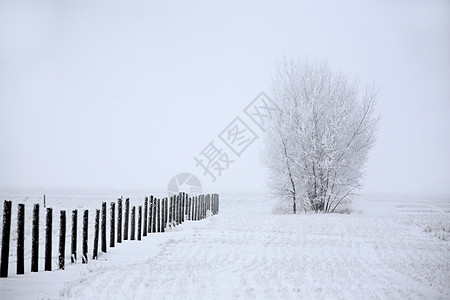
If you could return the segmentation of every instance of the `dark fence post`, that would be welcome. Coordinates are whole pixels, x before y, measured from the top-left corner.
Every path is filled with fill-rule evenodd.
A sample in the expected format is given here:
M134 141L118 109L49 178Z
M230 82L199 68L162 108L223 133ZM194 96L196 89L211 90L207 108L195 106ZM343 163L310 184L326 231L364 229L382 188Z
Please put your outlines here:
M138 209L138 217L137 240L141 241L142 230L141 225L142 227L142 206L139 206Z
M153 207L152 202L153 196L150 196L149 200L148 215L148 230L147 228L148 233L151 233L152 231L152 227L153 213L152 211Z
M186 193L183 193L182 206L182 220L180 221L184 222L185 220L186 208L187 200L186 196L187 197Z
M152 196L151 195L152 203L152 231L153 233L157 232L156 227L157 209L156 200L157 199Z
M157 219L157 232L161 232L161 199L157 199L157 216L158 214Z
M199 220L202 220L203 218L203 203L204 195L200 195L202 196L199 196Z
M118 212L117 219L117 243L122 243L122 197L120 198L118 198L117 205Z
M192 199L192 204L191 202L192 207L191 210L192 208L191 215L191 220L195 221L195 202L196 196L193 196Z
M93 255L92 259L95 260L98 258L98 246L99 234L100 210L96 209L95 221L94 234L93 254Z
M45 271L51 271L52 269L52 208L47 208L46 211L46 227L45 248Z
M83 264L87 264L88 260L88 220L89 212L88 210L84 210L83 221L83 234L82 253L82 262Z
M39 246L39 205L38 203L34 205L33 211L32 232L32 243L31 272L38 272Z
M192 220L195 220L195 208L196 198L197 196L193 197L192 198L192 210L191 214L192 216Z
M148 197L145 197L144 203L143 220L143 236L147 236L147 226L148 208Z
M124 227L124 233L123 238L124 240L128 240L129 224L129 198L126 198L125 203L125 210Z
M169 200L168 209L168 226L172 226L172 210L173 200L173 196L171 196Z
M161 201L161 232L165 232L165 198L162 198Z
M71 263L75 263L77 259L77 254L76 256L77 248L77 210L73 210L72 213L72 221L71 248Z
M3 216L2 239L1 259L0 264L0 277L7 277L8 275L9 254L10 244L11 219L12 206L12 202L4 200Z
M203 195L202 200L202 218L203 220L206 216L206 195Z
M165 229L167 221L167 212L166 207L167 209L167 198L163 198L162 201L162 232L165 232Z
M216 202L217 200L216 213L220 212L219 211L219 194L217 194L217 198Z
M168 226L168 210L169 204L169 200L166 196L165 201L165 225L167 229Z
M101 251L104 253L108 252L107 251L107 239L106 241L107 230L106 226L107 220L107 215L106 202L102 202L102 212L101 231Z
M191 197L188 196L186 200L186 216L187 220L191 220L190 211L191 201Z
M58 261L58 265L59 269L64 270L65 268L65 248L66 228L66 213L63 209L63 211L60 211L60 225L59 240Z
M180 224L180 209L181 197L181 193L177 196L176 205L176 223L177 225Z
M110 246L111 248L115 247L115 204L116 203L112 202L110 204Z
M24 232L25 217L25 205L23 204L18 204L17 231L18 238L17 241L17 274L24 274Z
M132 206L131 213L131 227L130 240L135 240L135 206Z

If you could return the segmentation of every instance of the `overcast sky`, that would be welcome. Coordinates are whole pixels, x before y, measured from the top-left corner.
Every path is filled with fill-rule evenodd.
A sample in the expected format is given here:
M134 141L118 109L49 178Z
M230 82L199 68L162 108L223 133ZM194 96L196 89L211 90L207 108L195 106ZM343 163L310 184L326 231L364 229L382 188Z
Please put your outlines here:
M214 183L195 164L194 158L212 141L226 151L218 136L229 123L239 116L245 121L243 110L262 90L270 95L276 60L284 56L312 60L327 60L332 67L353 77L358 75L362 85L375 81L380 88L378 112L382 117L376 145L370 155L364 192L428 193L450 194L450 1L294 1L290 2L194 1L0 1L0 187L23 187L145 189L165 188L172 176L180 172L193 172L208 189L259 189L265 187L265 172L257 159L263 143L259 139L247 148Z

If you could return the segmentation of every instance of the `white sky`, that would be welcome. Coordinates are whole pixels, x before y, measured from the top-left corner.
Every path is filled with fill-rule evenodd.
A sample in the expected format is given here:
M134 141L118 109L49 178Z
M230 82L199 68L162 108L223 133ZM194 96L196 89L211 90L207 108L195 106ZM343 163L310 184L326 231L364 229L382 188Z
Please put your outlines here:
M193 158L229 124L260 91L269 93L276 60L283 56L316 60L328 59L331 66L352 76L359 75L362 84L374 81L381 87L378 111L382 116L377 144L371 153L367 169L365 192L450 193L450 1L406 1L275 1L271 2L211 1L207 2L143 1L38 1L1 1L0 9L0 187L33 187L146 189L165 188L171 177L180 172L194 172L209 189L252 189L265 187L265 175L257 157L262 144L256 141L213 185L195 165Z

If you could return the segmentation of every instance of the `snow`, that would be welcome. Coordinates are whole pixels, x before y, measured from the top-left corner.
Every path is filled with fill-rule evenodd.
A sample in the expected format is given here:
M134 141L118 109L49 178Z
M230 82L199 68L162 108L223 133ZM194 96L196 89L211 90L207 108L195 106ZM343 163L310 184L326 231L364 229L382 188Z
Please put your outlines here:
M0 299L34 299L51 298L84 299L202 298L206 299L255 298L288 299L308 298L391 299L450 299L450 197L394 195L361 195L352 201L352 214L316 214L282 215L273 213L274 201L263 195L238 193L220 195L220 214L201 221L187 222L164 233L152 234L140 241L127 241L85 265L80 264L70 265L63 271L30 273L29 256L25 256L25 275L15 276L15 264L10 265L9 277L0 280ZM54 226L56 245L59 214L58 209L62 207L70 208L81 206L97 209L102 201L114 201L118 196L104 195L70 195L48 196L48 202L54 205ZM1 196L17 201L25 198L24 194L2 192ZM138 205L143 199L141 194L131 197L132 205ZM30 202L40 198L35 195L28 195ZM31 202L27 203L27 211L31 211ZM12 244L11 251L13 256L16 247ZM17 208L13 202L13 214ZM93 249L90 241L89 252ZM40 256L44 253L41 247Z

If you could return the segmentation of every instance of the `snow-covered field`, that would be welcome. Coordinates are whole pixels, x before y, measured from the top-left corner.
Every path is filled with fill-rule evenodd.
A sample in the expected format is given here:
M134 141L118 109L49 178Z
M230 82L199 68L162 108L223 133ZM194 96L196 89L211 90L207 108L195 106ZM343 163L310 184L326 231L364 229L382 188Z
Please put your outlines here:
M15 276L15 264L10 265L10 277L0 279L0 299L54 299L58 298L89 299L170 299L259 298L282 299L314 298L363 299L450 299L450 197L375 195L362 195L352 201L352 214L304 215L278 215L273 213L274 202L263 194L221 194L219 215L197 222L187 222L163 234L152 234L141 241L125 242L86 265L68 265L65 271L30 273L29 248L26 248L25 275ZM48 205L54 207L54 242L58 242L59 209L90 208L93 221L93 208L99 208L102 201L115 201L118 195L61 195L48 195ZM13 213L16 213L16 201L26 202L27 216L30 216L32 204L41 199L41 195L20 193L0 190L1 199L13 199ZM132 205L141 204L144 194L132 194ZM43 268L43 248L40 248L40 268ZM41 224L44 225L45 216L41 208ZM11 249L11 259L15 254L15 243ZM26 245L30 247L29 230ZM11 226L15 237L15 221ZM89 254L93 250L90 239ZM45 237L41 229L42 242ZM56 269L56 258L52 268Z

